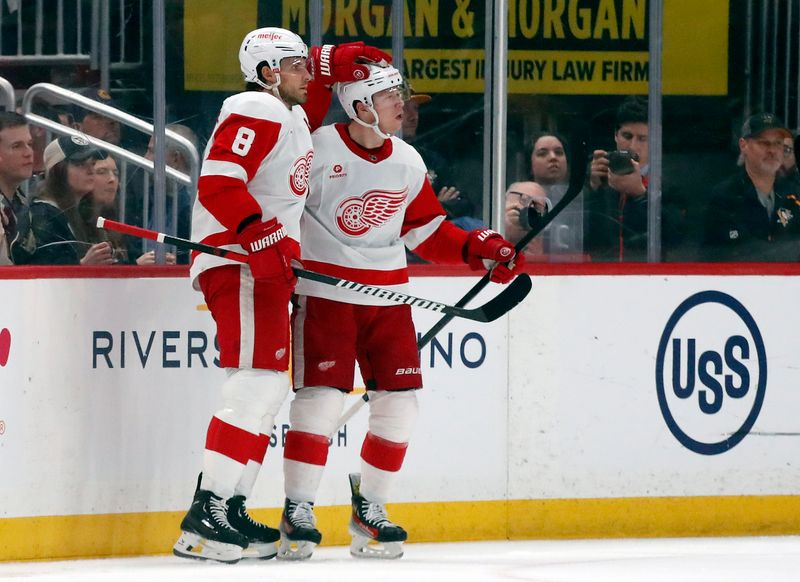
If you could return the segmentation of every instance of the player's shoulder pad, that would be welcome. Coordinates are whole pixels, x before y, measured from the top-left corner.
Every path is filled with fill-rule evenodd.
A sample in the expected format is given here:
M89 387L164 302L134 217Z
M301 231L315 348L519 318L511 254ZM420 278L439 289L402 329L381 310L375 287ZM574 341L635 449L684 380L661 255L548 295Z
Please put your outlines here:
M260 119L264 119L281 122L290 119L291 112L282 102L271 94L266 92L256 91L246 91L232 96L226 99L222 108L230 113L234 113L245 116Z
M330 146L341 143L341 139L333 124L320 127L313 132L311 137L314 144L315 150L321 148L318 154L325 151Z
M327 138L333 136L337 136L338 134L333 123L329 125L321 126L312 133L312 135L321 138Z
M414 147L401 139L394 136L391 137L394 153L408 164L426 173L427 169L421 156Z

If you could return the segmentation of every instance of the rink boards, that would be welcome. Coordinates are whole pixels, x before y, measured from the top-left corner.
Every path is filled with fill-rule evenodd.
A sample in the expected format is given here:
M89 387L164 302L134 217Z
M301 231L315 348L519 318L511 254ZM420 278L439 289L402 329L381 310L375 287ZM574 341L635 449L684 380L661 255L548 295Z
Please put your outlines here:
M409 529L411 541L586 537L780 534L800 533L800 473L797 460L800 430L800 368L795 347L800 318L795 306L800 289L796 268L735 269L642 268L637 276L621 276L609 269L581 275L568 269L541 268L530 297L509 315L489 325L456 319L421 354L425 380L419 423L397 484L390 515ZM0 481L0 560L168 552L177 535L180 518L191 500L208 419L220 403L219 387L226 374L215 365L214 324L201 299L177 269L171 277L0 279ZM316 513L327 544L347 544L348 472L356 471L367 415L363 409L333 439ZM255 515L276 524L283 501L281 459L289 405L283 405L251 505ZM419 276L412 279L412 294L454 304L477 280L468 276ZM414 312L420 333L437 322L438 313ZM499 291L492 285L474 304L482 303Z

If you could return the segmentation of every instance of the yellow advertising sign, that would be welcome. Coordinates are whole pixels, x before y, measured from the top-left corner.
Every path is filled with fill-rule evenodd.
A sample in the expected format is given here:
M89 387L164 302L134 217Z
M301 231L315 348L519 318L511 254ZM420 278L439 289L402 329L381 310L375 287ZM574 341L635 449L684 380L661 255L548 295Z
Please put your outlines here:
M649 76L647 0L509 0L509 30L508 93L569 94L597 95L647 93ZM483 92L485 69L483 42L486 3L469 0L405 0L406 48L404 52L404 72L418 91L441 93L476 93ZM240 38L260 20L294 30L307 38L308 18L305 0L285 0L268 3L255 0L230 0L223 5L211 0L194 0L186 3L186 89L236 91L243 87L236 58ZM664 3L663 33L663 93L673 95L725 95L728 90L728 46L729 0L669 0ZM323 0L323 34L347 41L359 39L387 50L391 43L391 12L385 2L373 0ZM257 4L264 7L257 16Z
M184 85L186 90L223 91L240 91L245 87L238 60L238 51L244 35L257 27L257 0L227 0L223 2L216 0L192 0L184 3Z
M590 53L579 51L509 51L508 68L508 93L569 94L600 94L647 93L648 53L612 52ZM437 51L412 49L404 52L404 74L418 92L482 92L485 72L484 54L482 50L459 50Z

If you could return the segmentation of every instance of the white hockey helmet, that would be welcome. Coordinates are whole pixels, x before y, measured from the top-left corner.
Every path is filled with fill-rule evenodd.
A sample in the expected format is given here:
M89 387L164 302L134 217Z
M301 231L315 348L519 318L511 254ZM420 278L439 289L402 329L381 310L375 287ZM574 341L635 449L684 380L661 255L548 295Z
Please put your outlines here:
M379 92L389 89L396 88L405 102L409 96L409 90L399 70L392 66L381 66L368 63L369 75L366 79L344 83L337 83L336 88L337 96L342 107L349 118L364 126L373 128L380 136L385 138L390 137L378 129L378 116L374 108L372 97ZM369 124L358 118L355 102L362 102L373 115L375 119L374 124Z
M280 84L280 76L279 72L281 60L288 57L308 58L308 47L297 34L285 29L274 27L267 27L254 30L245 35L239 51L239 59L241 68L245 81L256 83L275 92ZM278 75L275 83L271 85L265 84L259 77L259 68L264 62Z

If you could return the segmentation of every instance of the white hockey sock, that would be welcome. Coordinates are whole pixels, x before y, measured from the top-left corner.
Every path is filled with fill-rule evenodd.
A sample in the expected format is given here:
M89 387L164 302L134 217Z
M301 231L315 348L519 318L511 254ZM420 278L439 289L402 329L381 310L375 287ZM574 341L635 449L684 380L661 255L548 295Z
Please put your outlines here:
M286 497L294 501L314 502L324 470L324 465L315 465L296 461L289 459L284 459L284 487Z
M360 493L364 498L373 503L385 504L390 500L391 489L395 479L397 472L385 471L377 468L362 460L361 465L361 478Z

